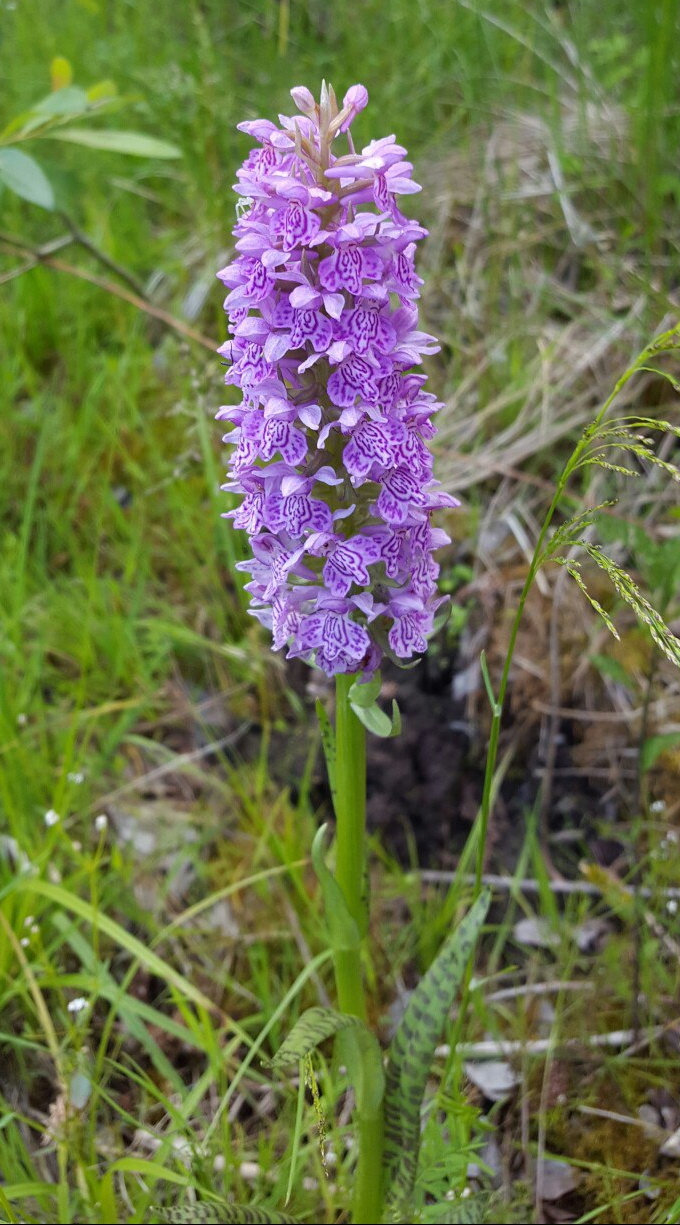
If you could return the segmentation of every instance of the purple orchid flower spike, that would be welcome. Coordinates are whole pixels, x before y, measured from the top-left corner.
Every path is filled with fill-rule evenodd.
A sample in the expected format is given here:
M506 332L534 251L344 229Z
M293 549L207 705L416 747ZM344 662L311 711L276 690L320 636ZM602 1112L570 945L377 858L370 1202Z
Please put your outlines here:
M449 538L430 524L434 509L459 504L437 487L427 446L435 431L431 418L441 405L423 389L424 377L414 372L424 355L438 351L434 338L418 330L417 300L421 283L413 265L416 245L427 231L400 212L395 198L418 191L405 150L389 135L355 152L350 125L369 100L364 86L354 85L338 106L333 91L324 85L319 103L304 86L290 92L301 115L238 125L259 143L238 171L239 215L235 230L236 259L218 274L229 290L225 303L231 337L219 350L230 364L225 381L241 390L242 404L219 410L232 427L224 439L235 446L226 489L242 494L242 502L228 516L252 537L253 559L240 565L250 573L251 612L273 632L274 648L315 663L329 674L375 672L384 654L403 662L423 651L441 600L435 587L439 569L431 554ZM347 151L336 154L336 138Z

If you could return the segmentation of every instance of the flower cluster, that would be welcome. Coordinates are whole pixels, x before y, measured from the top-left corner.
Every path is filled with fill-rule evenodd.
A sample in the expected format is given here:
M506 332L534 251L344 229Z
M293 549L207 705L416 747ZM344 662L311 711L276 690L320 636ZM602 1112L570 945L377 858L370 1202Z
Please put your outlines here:
M251 538L253 559L240 564L250 573L251 612L272 631L275 650L288 644L288 655L312 660L328 674L374 671L385 652L403 661L424 650L438 605L434 550L449 539L429 522L435 507L457 505L432 478L432 459L425 443L436 433L430 417L439 406L414 368L438 348L432 337L418 330L419 279L414 266L415 245L427 231L399 211L395 197L417 191L405 150L389 135L355 152L348 128L369 97L360 85L350 88L339 108L332 90L323 86L319 105L305 87L290 91L301 115L239 124L239 128L260 142L239 171L235 260L217 274L230 290L225 303L232 338L219 349L230 364L225 381L240 388L241 404L222 408L217 416L233 425L225 440L235 446L226 489L243 495L237 509L227 513ZM343 134L348 151L336 157L331 146Z

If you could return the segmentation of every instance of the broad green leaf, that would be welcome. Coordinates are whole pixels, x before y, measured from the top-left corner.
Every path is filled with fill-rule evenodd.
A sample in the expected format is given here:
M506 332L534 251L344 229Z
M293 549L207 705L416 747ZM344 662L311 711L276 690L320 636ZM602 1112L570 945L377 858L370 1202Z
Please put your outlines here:
M398 736L401 730L401 716L396 700L393 699L391 718L375 704L368 706L357 706L352 702L352 709L360 721L369 732L381 738L388 738Z
M353 708L359 707L366 708L372 706L380 694L382 680L378 671L369 681L365 682L355 681L349 689L348 697Z
M328 928L330 945L333 950L358 951L361 943L361 934L355 920L349 912L343 892L325 862L323 854L325 836L327 825L322 825L313 839L311 856L313 866L321 887L324 904L324 915Z
M176 159L183 155L177 146L144 134L122 130L69 127L48 132L44 136L89 148L134 156L161 159Z
M380 1108L384 1093L384 1077L382 1053L376 1037L359 1018L321 1007L305 1010L269 1064L275 1070L305 1058L328 1038L336 1036L341 1040L342 1061L346 1063L350 1082L355 1090L358 1113L374 1117Z
M71 85L73 78L73 70L69 61L64 56L57 56L53 58L50 67L50 74L53 91L60 90Z
M362 1025L358 1018L340 1013L330 1008L314 1007L304 1011L269 1064L275 1070L297 1062L309 1054L328 1038L347 1028Z
M20 150L12 148L0 148L0 183L23 199L49 210L56 206L52 186L39 165L34 159Z
M401 1213L408 1212L416 1174L420 1140L420 1115L422 1102L437 1042L483 925L490 902L490 892L484 891L455 930L450 935L437 957L412 994L391 1044L386 1075L385 1104L385 1181L389 1219L409 1219Z
M358 1114L368 1117L375 1117L379 1112L384 1098L385 1086L385 1077L382 1051L375 1035L360 1021L351 1028L347 1028L338 1034L342 1062L347 1066L349 1080L355 1092Z
M218 1204L203 1201L160 1210L164 1219L172 1225L227 1225L257 1225L261 1222L265 1225L283 1225L296 1222L297 1218L258 1205L254 1207L222 1203Z
M335 732L326 710L321 700L316 698L316 712L319 725L329 783L334 811L336 806L336 781L335 777L336 761L336 749Z
M43 117L61 117L69 115L83 114L88 108L88 100L86 90L76 86L68 85L49 94L31 109Z

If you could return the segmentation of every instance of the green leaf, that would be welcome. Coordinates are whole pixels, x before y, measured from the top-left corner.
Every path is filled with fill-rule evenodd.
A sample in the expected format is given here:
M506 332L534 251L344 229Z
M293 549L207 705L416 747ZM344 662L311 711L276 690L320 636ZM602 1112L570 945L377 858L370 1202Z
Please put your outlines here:
M182 152L177 146L140 133L120 130L70 127L45 133L46 137L72 143L89 148L135 156L162 159L174 159L182 157Z
M348 697L353 708L359 707L363 708L367 708L373 705L377 698L379 697L382 683L380 673L376 672L370 681L364 682L355 681L351 686L348 693Z
M389 1219L406 1219L415 1179L420 1141L420 1111L436 1045L484 922L490 902L490 892L484 891L472 906L467 915L449 937L435 960L412 994L391 1044L386 1075L385 1106L385 1181Z
M88 88L87 91L87 98L90 103L96 103L104 101L110 101L118 97L118 92L116 84L109 79L105 79Z
M218 1204L205 1201L160 1210L163 1218L172 1225L237 1225L259 1225L260 1221L266 1225L283 1225L296 1222L297 1218L258 1205L254 1207L222 1203Z
M50 73L53 91L59 90L72 84L73 76L72 64L63 56L55 56L52 60L50 66Z
M21 198L49 210L56 206L52 186L39 165L34 159L20 150L12 148L0 148L0 182Z
M374 1117L378 1114L384 1097L385 1087L385 1077L382 1051L375 1035L360 1021L356 1025L339 1033L338 1040L340 1047L341 1061L346 1064L350 1083L354 1089L358 1114L367 1117Z
M401 730L401 716L396 700L393 699L392 712L391 718L375 704L367 707L359 706L351 703L354 712L362 724L373 734L382 738L388 738L398 736Z
M350 913L342 890L327 866L323 856L324 843L327 826L322 825L313 840L311 856L313 866L321 887L324 904L325 919L328 926L330 947L335 951L358 951L361 943L361 935L356 922Z
M656 735L648 738L643 743L640 755L640 768L642 772L647 772L654 766L663 753L680 746L680 731Z
M313 1007L303 1013L269 1064L275 1070L297 1062L309 1055L325 1040L335 1036L341 1041L341 1059L346 1065L350 1082L355 1090L358 1114L374 1117L379 1110L383 1099L385 1085L382 1054L377 1038L358 1017L340 1013L331 1008Z
M51 92L31 109L44 117L52 117L81 114L88 109L88 99L86 91L79 87L69 85Z
M269 1064L275 1070L297 1062L309 1054L328 1038L345 1029L363 1024L358 1018L340 1013L331 1008L314 1007L304 1011Z

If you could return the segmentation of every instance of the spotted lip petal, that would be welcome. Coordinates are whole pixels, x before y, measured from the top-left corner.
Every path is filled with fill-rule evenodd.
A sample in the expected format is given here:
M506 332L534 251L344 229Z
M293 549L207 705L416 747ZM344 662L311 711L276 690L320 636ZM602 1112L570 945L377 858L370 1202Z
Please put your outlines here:
M223 487L240 499L224 516L251 536L252 558L238 566L247 572L252 614L272 633L273 646L317 664L329 674L375 671L386 649L403 661L424 650L438 604L434 550L449 539L429 521L435 507L456 504L432 479L432 458L426 444L435 434L432 418L439 407L417 370L425 354L437 351L434 338L419 330L416 304L422 282L415 269L414 250L427 231L399 211L397 197L418 191L406 153L392 135L372 141L357 153L343 135L369 100L364 86L354 85L338 107L330 90L320 106L303 85L291 91L299 115L246 122L238 127L258 142L238 171L234 260L217 274L228 291L225 304L231 338L219 348L228 365L225 382L241 391L242 403L220 409L218 417L230 424L224 440L232 449L229 480Z

